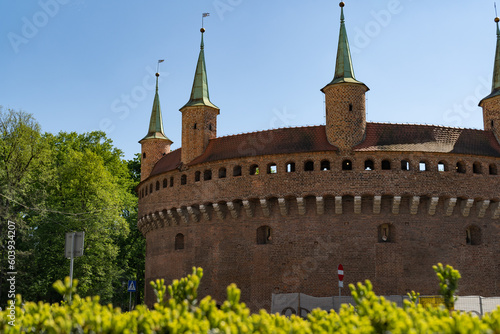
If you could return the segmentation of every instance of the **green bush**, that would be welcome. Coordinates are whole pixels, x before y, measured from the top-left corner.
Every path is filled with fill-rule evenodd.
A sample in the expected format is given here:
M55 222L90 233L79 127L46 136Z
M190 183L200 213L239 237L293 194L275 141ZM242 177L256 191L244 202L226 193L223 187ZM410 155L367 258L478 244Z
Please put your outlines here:
M209 296L198 301L197 290L204 272L200 268L193 268L193 273L180 280L176 280L167 288L162 280L152 282L158 301L151 310L142 305L130 312L124 312L110 305L100 305L99 297L85 298L74 295L71 302L65 301L60 304L54 304L27 302L23 304L18 294L16 301L14 326L9 325L10 309L0 312L0 328L3 333L249 333L500 333L500 308L482 318L457 311L449 312L445 307L435 308L425 308L415 302L419 295L412 293L412 301L405 301L404 306L400 307L382 297L376 296L369 281L349 286L357 306L343 305L339 312L315 309L304 319L294 315L287 317L277 314L270 314L263 310L253 315L245 304L240 302L240 290L233 284L227 288L227 300L218 308L215 301ZM54 284L56 290L68 299L71 289L68 278L64 283L59 281ZM165 297L167 290L171 298ZM78 287L75 281L73 288Z

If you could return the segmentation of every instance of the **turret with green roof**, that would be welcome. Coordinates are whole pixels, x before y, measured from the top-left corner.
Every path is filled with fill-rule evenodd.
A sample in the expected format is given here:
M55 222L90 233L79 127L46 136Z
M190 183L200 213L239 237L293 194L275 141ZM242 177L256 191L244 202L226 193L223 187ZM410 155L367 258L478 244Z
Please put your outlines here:
M141 144L141 181L145 179L149 176L155 165L162 157L170 152L170 147L173 142L164 134L163 124L158 89L158 83L159 73L156 73L156 88L148 132L146 136L138 142Z
M366 85L355 78L345 23L343 7L345 2L340 2L341 11L339 39L336 60L335 72L333 80L320 90L325 93L326 115L326 132L329 143L339 148L340 151L349 151L356 145L363 141L366 127L365 93L369 90Z
M187 164L195 158L202 154L208 145L209 140L216 137L217 117L219 113L219 108L210 101L204 50L204 35L205 29L201 27L201 39L200 50L190 97L189 101L179 110L182 112L182 150L181 159L183 164Z
M497 42L495 56L492 84L492 89L491 93L480 101L479 105L483 110L484 129L488 131L492 131L499 142L500 142L500 29L499 24L500 20L497 16L495 19L496 25Z

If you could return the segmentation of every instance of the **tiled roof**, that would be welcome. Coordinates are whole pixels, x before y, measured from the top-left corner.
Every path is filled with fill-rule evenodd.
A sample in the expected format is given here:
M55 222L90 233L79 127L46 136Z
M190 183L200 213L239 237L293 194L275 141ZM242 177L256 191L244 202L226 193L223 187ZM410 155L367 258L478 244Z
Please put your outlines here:
M206 150L203 154L190 163L190 165L219 160L244 157L305 152L334 151L338 149L331 145L327 140L324 126L310 126L308 127L284 128L243 134L217 138L210 140Z
M164 156L157 162L152 171L150 175L151 176L152 176L178 168L181 164L181 152L182 148L173 151L169 153Z
M500 157L500 145L491 131L422 125L371 123L367 123L366 135L365 140L354 148L355 151L386 151L409 152L428 152L466 154ZM191 165L227 159L266 155L298 153L305 152L335 151L338 149L329 143L326 137L325 126L315 126L278 129L221 137L210 140L205 152L190 163ZM181 149L177 149L161 158L152 171L151 176L176 169L181 165Z
M492 132L480 130L455 128L427 125L368 123L367 126L365 140L354 148L357 151L400 151L449 153L493 156L500 157L500 146Z

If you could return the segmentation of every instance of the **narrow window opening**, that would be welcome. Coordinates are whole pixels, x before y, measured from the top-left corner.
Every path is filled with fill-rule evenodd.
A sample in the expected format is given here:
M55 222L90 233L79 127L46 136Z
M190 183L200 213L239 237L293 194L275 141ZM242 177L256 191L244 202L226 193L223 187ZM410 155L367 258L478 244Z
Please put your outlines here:
M199 182L201 177L201 173L200 171L196 171L195 174L195 182Z
M464 163L462 162L457 162L456 167L456 172L459 173L466 173L466 168Z
M150 187L149 192L152 193L153 191L153 184L150 184Z
M180 233L176 235L175 240L175 247L174 245L175 250L183 250L184 248L184 235Z
M219 169L219 178L226 178L226 168L223 167Z
M492 175L497 175L497 168L495 164L490 164L489 167L489 174Z
M446 167L444 163L445 162L439 162L438 165L438 170L439 172L443 172L446 171Z
M306 161L304 165L304 171L313 171L314 169L314 162L312 161Z
M287 173L294 172L295 172L295 164L294 162L290 162L286 164L286 171Z
M493 130L494 126L494 120L491 120L491 127Z
M241 166L235 166L233 169L233 176L241 176L242 174L242 170Z
M272 240L271 229L269 226L262 226L257 229L257 244L270 244Z
M209 124L209 130L212 131L212 124Z
M212 171L210 170L205 170L204 173L204 180L207 181L212 179Z
M173 187L174 183L174 177L170 177L170 187Z
M391 229L391 225L390 225L386 223L381 225L380 225L378 229L378 238L380 243L392 242Z
M258 165L255 164L250 167L250 175L259 175L259 169Z
M382 171L383 170L391 170L391 164L389 160L383 160L381 164Z
M160 189L160 183L158 180L156 183L156 191L159 191Z
M342 170L352 170L352 162L349 160L344 160L342 163Z
M410 165L409 161L405 160L402 160L401 163L401 170L405 171L409 171L410 169Z
M478 226L474 225L472 225L467 228L465 232L465 240L467 245L480 245L481 243L481 230Z
M145 190L145 194L147 197L148 193L148 188L146 185Z
M276 174L277 172L277 165L274 163L272 163L268 165L267 173L270 174Z
M482 172L481 164L479 162L475 162L473 165L473 173L476 174L481 174Z
M422 162L419 163L419 171L425 171L429 170L427 168L427 163L422 161Z
M374 170L374 164L373 160L366 160L365 163L365 165L364 169L367 170Z
M322 162L321 160L320 170L323 171L327 171L331 169L330 166L330 161L328 160L323 160Z
M143 155L143 159L146 159L146 153L144 151Z
M353 111L353 105L351 104L349 104L349 111Z
M181 177L181 185L186 185L187 181L187 177L184 173Z
M194 123L193 128L193 129L197 129L197 123Z

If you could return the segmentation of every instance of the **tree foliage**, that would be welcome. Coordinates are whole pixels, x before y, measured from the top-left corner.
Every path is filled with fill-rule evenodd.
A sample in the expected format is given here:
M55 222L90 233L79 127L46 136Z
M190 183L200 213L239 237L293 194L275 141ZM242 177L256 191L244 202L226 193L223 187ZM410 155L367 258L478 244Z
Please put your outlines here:
M60 295L51 287L53 282L69 274L69 260L64 257L65 233L73 231L85 231L84 256L75 259L74 274L80 281L79 290L81 295L100 295L103 302L121 302L127 294L123 282L144 274L144 262L134 260L144 257L144 240L136 228L137 214L137 199L134 189L138 182L133 176L137 169L137 161L128 162L123 159L123 153L112 145L112 141L101 131L80 134L63 132L57 134L41 133L40 127L30 114L10 110L0 116L0 124L3 132L0 138L0 154L3 159L0 165L0 192L2 200L2 216L15 221L17 226L16 253L18 269L17 289L28 300L55 302L60 300ZM0 301L5 302L5 297L0 295Z

